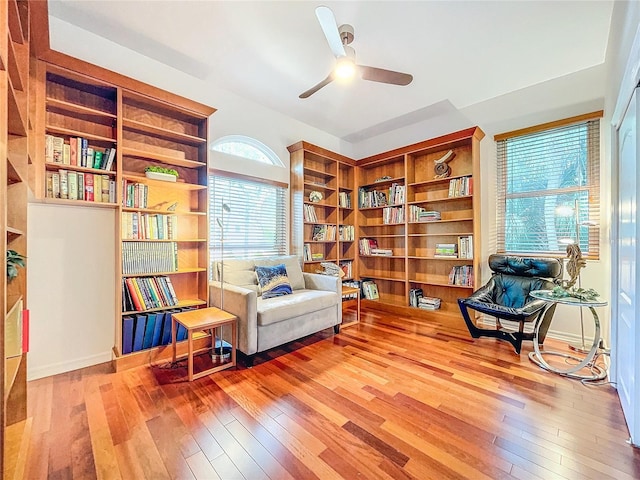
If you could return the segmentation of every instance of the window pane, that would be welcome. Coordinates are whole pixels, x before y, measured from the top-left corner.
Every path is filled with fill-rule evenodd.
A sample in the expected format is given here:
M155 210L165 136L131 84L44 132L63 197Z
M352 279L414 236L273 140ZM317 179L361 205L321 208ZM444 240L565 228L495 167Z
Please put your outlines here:
M498 142L498 251L503 253L564 255L568 243L579 241L582 252L592 258L597 258L599 251L599 119L597 119L505 139Z
M260 256L269 256L285 254L287 245L285 199L286 189L272 185L248 180L215 175L210 177L210 246L212 259L220 259L224 248L224 258L240 258Z

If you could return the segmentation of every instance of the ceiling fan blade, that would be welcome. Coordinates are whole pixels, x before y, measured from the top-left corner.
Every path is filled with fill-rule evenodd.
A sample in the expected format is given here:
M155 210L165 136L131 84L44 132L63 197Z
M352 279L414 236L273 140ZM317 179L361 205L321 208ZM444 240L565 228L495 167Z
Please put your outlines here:
M366 80L389 84L399 85L404 86L409 84L413 81L413 76L409 74L373 67L360 65L359 68L362 74L362 78Z
M315 11L319 22L331 50L336 58L346 55L344 47L342 43L334 15L331 9L325 6L318 6Z
M330 75L313 87L299 95L299 98L302 99L307 98L325 86L333 81L333 74L330 74Z

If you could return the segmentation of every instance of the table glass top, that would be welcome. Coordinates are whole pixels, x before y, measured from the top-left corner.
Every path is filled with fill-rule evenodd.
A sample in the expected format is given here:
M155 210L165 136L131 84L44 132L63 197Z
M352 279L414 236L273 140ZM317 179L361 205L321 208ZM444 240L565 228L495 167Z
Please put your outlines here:
M534 298L546 301L550 301L562 304L577 306L593 307L604 306L608 305L606 301L589 300L585 300L573 297L557 297L553 295L552 290L536 290L528 293Z

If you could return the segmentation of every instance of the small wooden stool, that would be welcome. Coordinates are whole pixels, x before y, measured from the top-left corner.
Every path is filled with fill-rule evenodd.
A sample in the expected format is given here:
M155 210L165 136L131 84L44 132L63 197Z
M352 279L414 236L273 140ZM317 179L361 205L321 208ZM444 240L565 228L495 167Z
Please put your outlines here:
M172 315L172 334L173 362L176 362L177 338L177 328L179 322L188 332L188 379L191 381L221 370L236 366L237 325L237 317L216 307L197 309L177 313ZM231 325L232 329L231 352L231 360L225 363L200 372L195 375L193 371L193 354L209 350L209 348L199 350L194 353L193 346L193 332L207 330L211 331L212 345L211 349L215 349L216 339L214 330L225 325Z
M360 299L360 289L356 287L343 286L342 287L342 293L341 291L342 296L356 294L357 302L357 314L356 321L341 325L344 327L353 325L360 322L360 311L361 313L360 304L361 306Z

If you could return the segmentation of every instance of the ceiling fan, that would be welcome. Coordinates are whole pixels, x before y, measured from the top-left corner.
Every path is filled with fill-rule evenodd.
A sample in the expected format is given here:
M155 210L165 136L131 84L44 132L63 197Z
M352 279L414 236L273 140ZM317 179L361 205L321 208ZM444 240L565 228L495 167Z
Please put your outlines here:
M355 61L355 50L348 45L354 40L354 30L352 26L346 24L338 27L332 10L325 6L320 6L315 9L317 18L324 33L330 48L336 58L336 65L326 78L313 87L298 96L302 99L307 98L337 78L350 78L358 71L362 79L377 82L404 86L410 84L414 77L409 74L363 65L357 65Z

